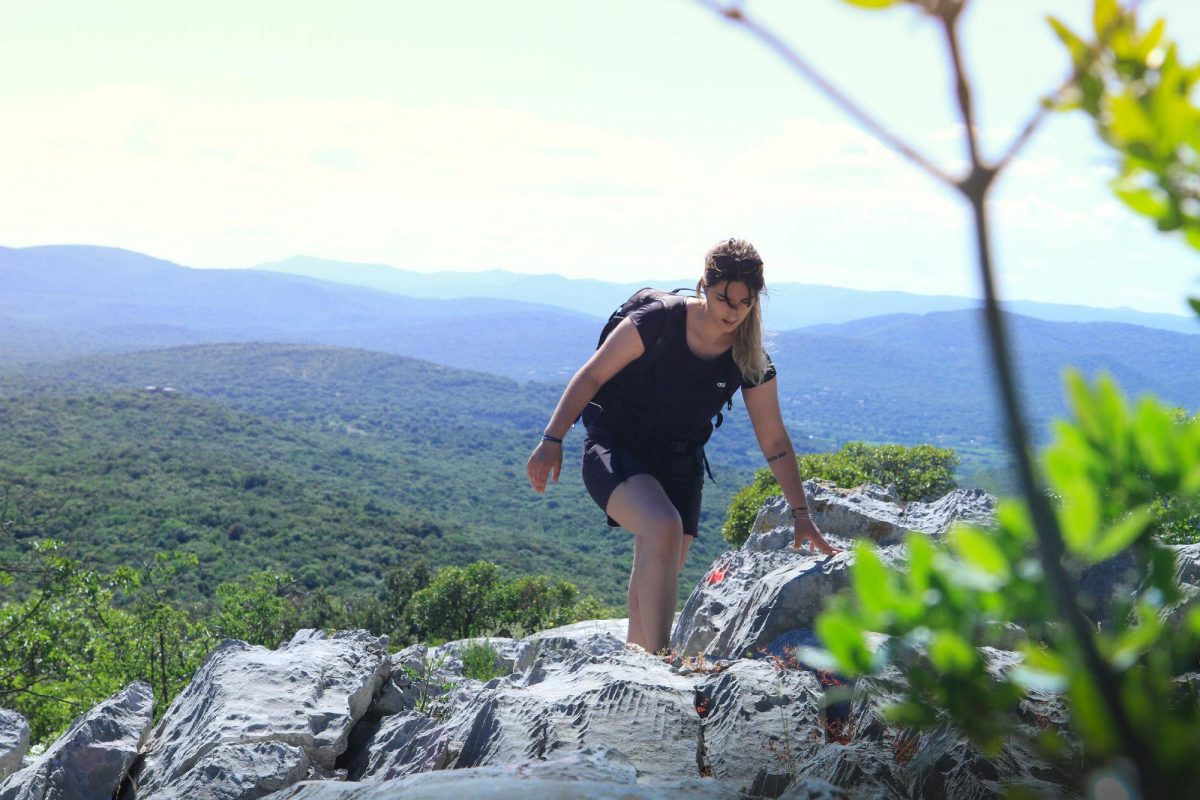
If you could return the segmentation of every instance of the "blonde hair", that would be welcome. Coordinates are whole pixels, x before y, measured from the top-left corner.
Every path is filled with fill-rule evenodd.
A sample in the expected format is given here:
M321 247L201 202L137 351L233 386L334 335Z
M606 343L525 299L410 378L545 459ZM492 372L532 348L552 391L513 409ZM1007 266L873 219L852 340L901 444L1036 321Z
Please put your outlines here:
M725 281L735 281L743 283L754 298L748 314L734 334L733 359L745 378L751 383L756 384L762 380L770 365L764 349L761 304L761 298L767 294L763 277L763 262L756 249L748 241L730 238L719 242L706 252L704 272L696 287L697 298L703 288L708 288Z

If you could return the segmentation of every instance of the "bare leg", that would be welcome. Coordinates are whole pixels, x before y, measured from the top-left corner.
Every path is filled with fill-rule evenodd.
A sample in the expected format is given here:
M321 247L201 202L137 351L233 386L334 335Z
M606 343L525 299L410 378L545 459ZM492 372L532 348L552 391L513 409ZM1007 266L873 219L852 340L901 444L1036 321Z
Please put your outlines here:
M689 550L695 540L695 536L688 535L684 535L682 539L678 568L677 572L681 573L684 567Z
M634 643L644 646L646 638L641 619L641 612L638 600L633 569L631 573L627 597L628 601L629 623L627 638L627 643ZM634 562L636 565L636 537L635 540L635 557Z
M683 541L682 524L679 515L666 496L657 480L645 474L634 476L617 487L610 498L606 512L623 527L635 535L634 559L629 590L630 618L628 641L640 645L650 652L656 652L667 647L678 591L678 568Z

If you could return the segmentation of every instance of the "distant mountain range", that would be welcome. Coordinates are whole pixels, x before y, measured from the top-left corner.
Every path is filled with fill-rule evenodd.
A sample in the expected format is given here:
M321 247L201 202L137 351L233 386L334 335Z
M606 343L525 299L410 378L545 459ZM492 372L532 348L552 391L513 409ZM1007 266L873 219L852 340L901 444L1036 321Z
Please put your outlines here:
M592 351L602 319L568 309L502 298L459 298L442 302L270 271L191 269L139 254L103 248L64 246L0 250L0 362L14 365L29 361L217 342L276 342L353 347L418 358L451 367L561 385ZM975 443L990 452L999 442L992 388L977 312L963 309L923 314L894 314L778 332L768 346L781 371L781 397L788 422L816 448L851 439L910 442L931 441L962 448ZM1116 323L1053 322L1011 315L1027 402L1039 429L1062 411L1061 370L1070 363L1091 374L1103 369L1115 374L1130 393L1153 392L1173 403L1194 409L1200 396L1200 336ZM566 297L607 292L620 299L629 287L593 282L558 280ZM725 440L754 448L748 433ZM743 464L752 453L733 459Z
M197 270L123 250L82 246L0 248L0 364L216 342L281 342L364 348L522 380L564 382L592 351L602 318L571 308L527 301L547 298L582 307L605 309L604 314L638 287L498 272L471 275L402 273L386 267L363 267L381 281L397 277L413 296L266 270ZM921 396L934 388L958 384L939 369L954 365L954 375L972 375L972 392L988 392L976 315L972 310L890 315L779 332L770 348L776 360L795 375L859 375L876 383L890 375L891 392L912 391ZM1192 388L1163 376L1189 373L1200 337L1140 326L1077 322L1036 324L1034 319L1017 325L1028 369L1045 376L1048 397L1058 398L1059 367L1069 363L1130 376L1132 389L1160 391L1175 403L1194 404ZM436 291L440 279L447 287L513 294L526 300L505 297L459 297L442 303L416 294ZM860 309L882 303L885 296L933 305L959 299L828 290L857 296ZM853 380L844 386L857 405L866 399ZM826 303L825 315L847 315L849 306ZM1082 307L1041 305L1062 315ZM805 296L823 287L805 287ZM1200 332L1200 324L1182 317Z
M551 305L595 316L606 316L635 290L649 284L664 288L693 287L698 276L646 280L638 283L617 283L598 280L569 279L556 275L532 275L503 271L422 273L379 264L360 264L299 256L259 266L255 269L315 278L415 297L440 298L490 297ZM767 326L774 330L787 330L821 324L837 323L888 314L917 314L977 308L980 302L973 298L916 294L894 291L865 291L818 285L770 281L768 276L769 297L765 306ZM1118 322L1186 333L1200 333L1200 323L1193 317L1142 312L1127 308L1099 308L1018 300L1005 303L1009 312L1051 321L1078 322Z
M479 298L439 302L296 276L257 271L192 269L133 252L85 246L56 246L0 250L0 360L10 363L212 342L276 342L326 344L371 349L520 378L560 378L586 354L600 321L568 309L501 299Z
M349 537L362 524L371 530L368 546L386 554L390 525L400 526L403 549L453 561L493 554L514 568L567 564L590 577L585 588L618 596L627 541L605 537L575 474L557 495L534 498L523 483L523 460L569 375L592 351L602 318L577 309L526 301L546 299L532 288L521 296L433 299L265 270L196 270L127 251L78 246L0 250L0 418L0 474L41 486L70 509L77 531L100 531L95 552L193 541L201 556L225 564L224 548L238 529L291 538L289 559L309 546L310 529L328 538ZM1008 489L997 413L978 311L955 309L922 313L894 313L775 332L767 346L777 364L784 418L801 451L830 450L849 440L933 443L959 451L965 484ZM1037 436L1044 442L1052 418L1063 413L1061 370L1067 365L1114 374L1130 396L1150 392L1194 412L1200 404L1200 336L1119 322L1053 321L1009 314L1024 396ZM763 463L740 400L708 450L719 482L706 495L706 528L715 536L726 499ZM636 287L558 279L561 297L581 305L587 295L605 313ZM180 388L179 416L141 388L149 384ZM111 495L138 499L137 524ZM443 529L433 544L424 526L431 520ZM255 564L272 551L255 544ZM260 516L242 519L246 503ZM137 543L120 539L136 527Z

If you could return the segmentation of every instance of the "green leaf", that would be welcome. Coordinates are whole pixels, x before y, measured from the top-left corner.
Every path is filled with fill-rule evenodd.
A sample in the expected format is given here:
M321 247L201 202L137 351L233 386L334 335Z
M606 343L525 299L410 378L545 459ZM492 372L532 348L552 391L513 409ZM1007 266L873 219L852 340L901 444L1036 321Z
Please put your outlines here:
M1117 197L1138 214L1158 220L1169 212L1169 203L1160 191L1147 188L1122 188L1114 182L1113 190Z
M997 504L996 515L996 521L999 527L1020 542L1032 542L1036 539L1033 523L1027 506L1024 502L1016 500L1004 500Z
M1112 35L1116 26L1120 10L1117 0L1095 0L1093 11L1093 26L1095 35L1098 40Z
M929 651L931 661L938 670L944 673L962 673L969 672L976 664L979 658L978 652L964 639L955 632L943 630L935 633L932 640Z
M893 589L894 581L870 545L860 541L855 548L855 561L851 569L852 582L858 600L866 614L874 618L882 617L890 610L895 593Z
M1159 44L1165 31L1165 20L1160 18L1152 26L1139 40L1137 46L1137 54L1140 59L1144 61Z
M996 544L991 535L976 528L964 527L953 531L950 538L951 545L962 560L996 578L1007 580L1011 574L1011 568L1008 559L1002 549Z
M1087 670L1079 669L1071 673L1069 690L1072 717L1090 752L1100 755L1112 752L1119 742L1116 733L1104 706L1104 702L1096 688L1091 675Z
M1200 225L1189 225L1185 230L1185 240L1190 247L1200 250ZM1200 314L1200 300L1193 298L1189 298L1189 301L1197 311Z
M1173 450L1173 440L1175 436L1175 426L1166 410L1148 398L1139 402L1133 433L1139 456L1152 473L1157 476L1164 476L1171 472L1174 465Z
M855 622L844 615L827 611L818 618L815 629L820 641L837 660L843 671L852 674L863 674L869 672L871 666L872 658L861 629Z
M1136 97L1128 92L1109 97L1108 108L1111 117L1109 128L1123 146L1135 143L1155 144L1157 138L1158 130L1149 116Z
M1089 47L1080 37L1075 34L1063 23L1058 19L1052 16L1047 16L1047 21L1059 38L1067 48L1075 65L1081 64L1087 59Z
M1081 553L1092 563L1098 563L1112 557L1133 543L1153 521L1155 516L1151 508L1147 506L1139 506L1099 536L1093 548L1088 553Z
M907 537L907 546L909 551L908 578L911 589L915 593L921 595L929 588L934 551L927 536L923 534L913 533Z
M1138 624L1123 632L1115 642L1110 660L1118 670L1124 670L1133 666L1143 654L1155 648L1164 628L1155 610L1148 606L1139 607Z
M1094 551L1097 531L1101 523L1101 501L1099 487L1085 476L1076 476L1071 480L1057 482L1056 487L1062 495L1062 504L1058 510L1058 515L1065 544L1072 553L1089 559Z

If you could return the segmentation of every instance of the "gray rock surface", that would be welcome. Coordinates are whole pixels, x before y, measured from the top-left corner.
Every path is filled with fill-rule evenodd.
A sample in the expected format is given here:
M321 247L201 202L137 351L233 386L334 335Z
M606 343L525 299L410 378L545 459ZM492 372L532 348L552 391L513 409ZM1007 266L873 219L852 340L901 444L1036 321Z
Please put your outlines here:
M0 708L0 780L21 768L23 759L29 748L30 727L24 717L14 711Z
M797 761L795 765L796 774L821 781L832 786L844 787L851 798L869 798L880 800L911 800L901 766L897 765L895 755L888 746L869 740L858 740L848 744L836 743L825 744L808 757Z
M594 656L581 648L546 653L525 673L494 680L475 695L449 708L445 721L431 727L412 716L402 719L387 719L368 745L370 767L362 773L363 780L382 780L413 773L434 764L460 768L506 764L533 758L548 758L589 745L614 748L625 754L646 776L662 778L696 776L699 718L695 710L693 684L658 658L626 649Z
M0 784L0 800L80 800L90 798L111 798L120 786L134 760L152 722L153 693L148 683L136 682L110 697L74 721L67 731L30 765L12 774Z
M862 795L852 795L847 791L815 778L807 776L801 776L780 796L780 800L852 800Z
M701 769L724 784L748 795L776 797L790 784L795 763L813 755L824 742L821 705L825 690L813 673L791 670L778 670L766 661L739 660L718 673L700 677L696 684L696 705L702 721Z
M334 770L336 758L346 749L350 729L366 710L389 670L385 637L379 638L361 631L340 632L328 638L318 631L304 630L276 650L226 640L211 653L186 689L177 696L146 744L133 775L138 797L152 796L180 782L218 745L277 742L301 749L311 763L324 770ZM123 796L134 797L132 786Z
M618 619L584 621L539 632L527 637L526 641L534 646L538 654L543 654L549 651L579 649L594 655L623 649L627 637L628 618Z
M849 550L832 557L802 554L788 546L783 549L757 551L744 548L723 554L696 586L686 603L672 634L671 646L685 657L702 654L708 659L739 658L748 650L756 652L786 630L811 626L825 599L848 583L847 567L853 557ZM789 531L786 543L792 542Z
M576 751L561 753L551 760L527 759L508 764L449 770L415 775L374 783L302 783L270 796L270 800L381 800L421 798L445 800L471 796L517 800L537 798L637 800L695 798L702 800L734 800L739 794L712 780L695 777L638 781L637 768L618 751L604 747L586 747Z
M311 763L303 749L280 742L258 742L253 744L229 743L214 746L179 780L162 790L140 795L145 800L253 800L292 785L312 775Z
M793 527L787 502L781 497L769 499L760 511L747 542L737 550L724 553L691 593L672 633L671 646L685 656L701 654L710 659L735 658L758 651L785 632L811 627L827 596L847 585L852 553L847 551L832 557L810 555L792 548ZM991 525L994 499L980 490L955 490L935 502L901 504L890 491L870 484L853 490L842 490L827 481L806 480L805 491L817 525L833 543L843 545L856 538L869 538L883 544L877 551L886 565L904 561L902 537L913 531L940 537L956 520Z
M740 598L727 620L703 651L707 658L737 658L764 650L777 637L796 628L812 629L827 599L850 584L848 567L853 555L846 551L831 557L800 556L795 563L780 567L761 576L749 591ZM685 646L680 649L686 654L690 648Z
M943 536L955 522L963 521L988 527L994 523L995 498L979 489L957 489L932 502L901 502L892 489L869 484L851 489L842 489L831 482L818 479L810 479L804 483L805 493L815 522L825 535L843 539L869 538L879 543L897 543L910 532L919 532L938 537ZM764 505L751 530L752 534L765 533L780 527L791 528L790 509L782 497L774 497Z

